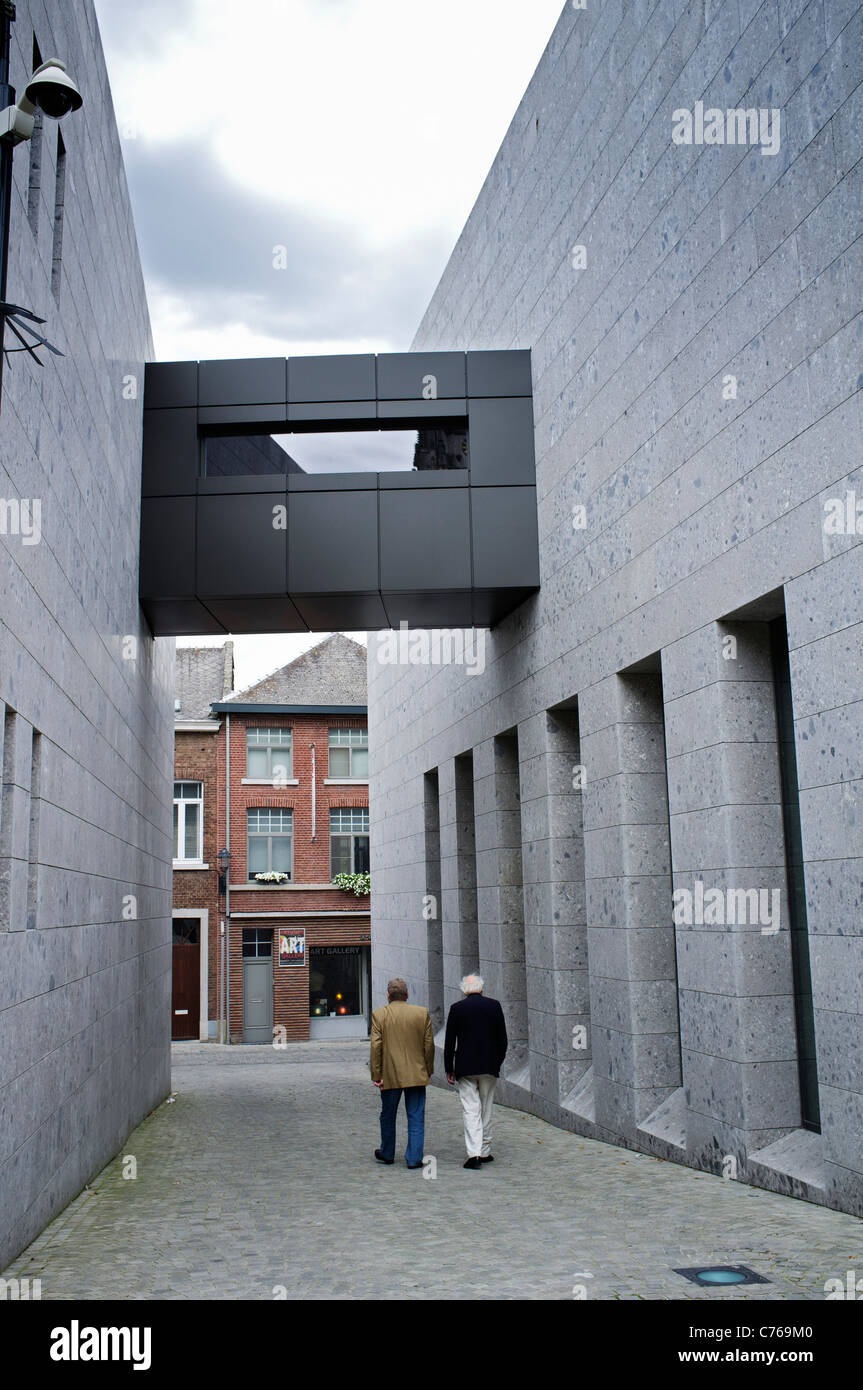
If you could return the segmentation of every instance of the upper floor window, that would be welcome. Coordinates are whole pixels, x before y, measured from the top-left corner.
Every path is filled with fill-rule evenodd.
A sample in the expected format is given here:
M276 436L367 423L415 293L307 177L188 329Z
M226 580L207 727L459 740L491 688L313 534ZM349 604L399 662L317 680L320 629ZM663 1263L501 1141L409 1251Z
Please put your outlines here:
M338 808L330 810L331 878L341 874L368 873L370 868L369 853L369 808Z
M174 783L173 827L173 856L175 863L201 863L203 859L203 788L200 782L181 781Z
M337 778L368 779L368 730L364 728L332 728L329 732L329 775L331 779Z
M246 778L258 780L277 780L284 781L292 778L292 730L288 728L248 728L246 733L247 745Z
M292 849L293 811L276 808L250 808L247 812L247 869L249 879L253 879L257 873L280 872L292 877Z

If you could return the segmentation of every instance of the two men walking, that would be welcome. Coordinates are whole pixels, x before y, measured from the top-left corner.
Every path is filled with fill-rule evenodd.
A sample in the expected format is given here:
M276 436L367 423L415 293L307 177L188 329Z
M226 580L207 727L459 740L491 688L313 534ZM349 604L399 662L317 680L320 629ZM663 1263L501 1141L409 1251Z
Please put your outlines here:
M373 1083L381 1090L381 1144L374 1157L389 1166L394 1162L396 1115L403 1091L409 1131L405 1159L409 1169L423 1167L425 1093L434 1069L434 1041L430 1016L426 1008L408 1004L407 982L397 977L388 982L388 1004L372 1014L370 1066ZM452 1006L448 1017L443 1058L448 1082L457 1086L462 1106L467 1159L463 1167L477 1170L494 1159L490 1151L492 1134L492 1107L495 1087L507 1049L507 1037L503 1011L498 1001L483 997L483 979L477 975L467 975L460 984L465 998Z

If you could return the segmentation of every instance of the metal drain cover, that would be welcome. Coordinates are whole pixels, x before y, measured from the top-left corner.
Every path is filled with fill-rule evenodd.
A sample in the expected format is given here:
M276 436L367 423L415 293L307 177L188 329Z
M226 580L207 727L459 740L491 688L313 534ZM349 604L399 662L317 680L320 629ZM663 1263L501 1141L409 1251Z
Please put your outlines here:
M771 1282L744 1265L728 1266L724 1266L682 1268L673 1270L692 1282L704 1287L729 1287L737 1285L766 1284Z

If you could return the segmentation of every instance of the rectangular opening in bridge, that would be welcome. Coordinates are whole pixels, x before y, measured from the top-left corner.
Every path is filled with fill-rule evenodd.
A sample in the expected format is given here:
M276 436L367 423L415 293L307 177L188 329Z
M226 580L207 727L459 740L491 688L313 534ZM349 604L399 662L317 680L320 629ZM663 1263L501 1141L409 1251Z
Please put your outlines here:
M204 437L202 451L202 475L208 477L262 476L267 475L349 473L359 474L464 469L468 468L468 432L466 422L436 421L429 427L411 430L397 429L297 432L286 434L209 434Z

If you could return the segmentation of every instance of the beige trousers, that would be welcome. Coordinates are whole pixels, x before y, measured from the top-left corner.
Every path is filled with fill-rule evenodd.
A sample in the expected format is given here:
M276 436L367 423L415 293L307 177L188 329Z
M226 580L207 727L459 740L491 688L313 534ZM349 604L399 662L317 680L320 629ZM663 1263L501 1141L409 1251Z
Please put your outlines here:
M464 1134L468 1157L484 1157L490 1154L492 1135L492 1109L497 1077L487 1074L458 1078L456 1083L463 1112Z

